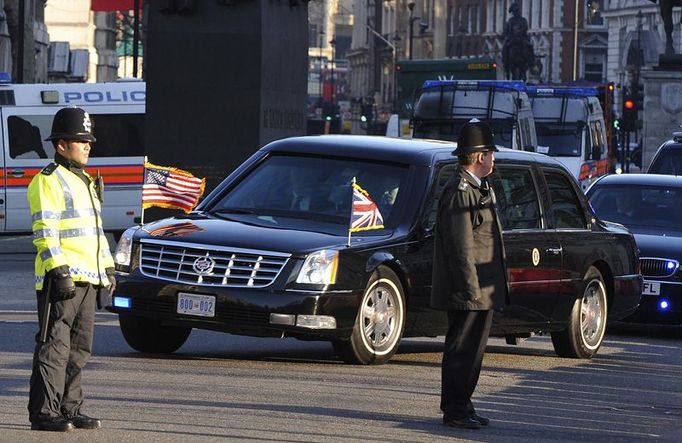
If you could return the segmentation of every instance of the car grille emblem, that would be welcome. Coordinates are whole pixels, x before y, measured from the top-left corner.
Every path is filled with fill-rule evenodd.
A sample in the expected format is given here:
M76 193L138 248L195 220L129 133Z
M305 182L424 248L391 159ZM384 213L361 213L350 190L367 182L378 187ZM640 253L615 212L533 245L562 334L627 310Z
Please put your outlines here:
M212 272L215 265L215 261L211 258L207 256L205 256L197 259L193 262L192 267L195 272L200 275L207 275Z

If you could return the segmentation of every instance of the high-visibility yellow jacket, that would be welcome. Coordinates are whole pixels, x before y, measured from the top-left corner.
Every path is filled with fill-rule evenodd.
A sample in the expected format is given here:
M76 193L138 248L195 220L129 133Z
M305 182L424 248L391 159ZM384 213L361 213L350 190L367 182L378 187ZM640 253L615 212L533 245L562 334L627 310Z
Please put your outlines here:
M46 272L58 266L68 265L74 282L88 282L96 285L109 286L105 268L113 268L114 264L102 226L100 201L97 197L93 181L88 186L81 178L64 166L52 163L35 176L28 187L28 198L32 219L33 241L37 249L35 264L36 290L42 289Z

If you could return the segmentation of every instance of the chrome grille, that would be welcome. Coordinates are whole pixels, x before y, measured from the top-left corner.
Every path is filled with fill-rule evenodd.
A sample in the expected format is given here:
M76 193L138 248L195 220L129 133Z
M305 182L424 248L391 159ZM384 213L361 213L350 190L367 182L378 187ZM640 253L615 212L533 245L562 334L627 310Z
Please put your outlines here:
M143 275L179 283L196 284L207 286L261 288L270 285L280 273L287 261L290 255L281 253L180 243L168 243L148 241L143 240L140 249L140 270ZM197 263L205 265L209 261L211 267L194 265Z
M661 258L656 258L644 257L640 258L641 272L644 277L670 277L675 273L679 266L679 261ZM672 262L672 266L668 264Z

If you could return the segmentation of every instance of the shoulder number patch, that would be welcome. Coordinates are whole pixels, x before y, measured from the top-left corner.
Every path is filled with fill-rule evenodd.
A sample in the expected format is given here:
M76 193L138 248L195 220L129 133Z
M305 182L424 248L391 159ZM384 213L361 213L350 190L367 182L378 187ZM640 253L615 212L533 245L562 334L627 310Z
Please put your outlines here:
M467 189L468 185L467 181L463 178L461 178L459 183L457 187L459 189L457 190L463 191Z
M45 175L50 175L56 170L58 166L56 163L52 162L44 168L42 168L44 169L40 172Z

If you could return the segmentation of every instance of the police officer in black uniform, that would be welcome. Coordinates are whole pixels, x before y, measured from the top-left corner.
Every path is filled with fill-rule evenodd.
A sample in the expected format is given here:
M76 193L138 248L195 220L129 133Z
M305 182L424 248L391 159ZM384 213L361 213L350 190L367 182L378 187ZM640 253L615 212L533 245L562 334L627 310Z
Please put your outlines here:
M493 294L504 297L507 289L501 229L496 212L494 194L485 178L493 171L495 146L491 129L488 125L476 119L464 125L458 137L458 148L452 153L458 157L459 168L445 186L439 204L435 235L431 304L436 309L447 311L449 327L446 337L442 365L441 409L443 413L443 422L446 426L474 429L478 429L489 424L489 419L477 414L471 401L478 379L492 319Z
M92 429L101 427L100 420L82 414L83 392L81 386L81 371L91 353L94 328L95 305L115 287L114 264L102 227L101 212L101 191L84 169L89 157L91 142L95 141L89 114L78 107L60 109L54 117L51 134L47 140L51 140L55 149L54 161L33 178L28 188L28 196L32 219L33 241L37 249L35 272L40 330L36 337L28 407L32 430L69 431L75 428Z

